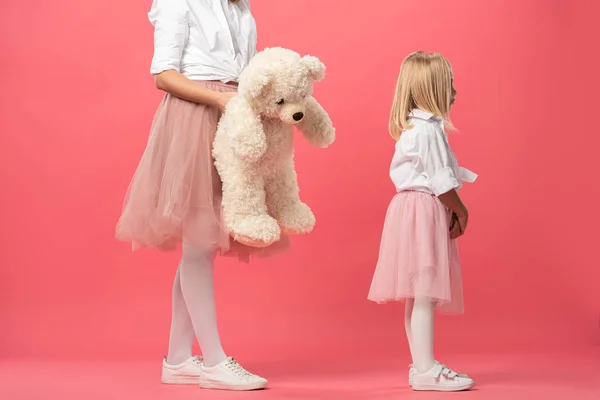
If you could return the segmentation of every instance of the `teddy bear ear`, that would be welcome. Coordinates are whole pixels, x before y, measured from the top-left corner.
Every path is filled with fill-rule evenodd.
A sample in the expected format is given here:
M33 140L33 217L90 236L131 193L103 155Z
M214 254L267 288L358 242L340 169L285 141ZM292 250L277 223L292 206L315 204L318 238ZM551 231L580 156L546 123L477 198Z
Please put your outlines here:
M314 81L320 81L324 79L325 73L325 65L317 58L313 56L304 56L302 59L302 63L308 70L311 77Z
M270 83L271 79L269 74L257 74L250 79L245 82L246 83L245 87L245 91L249 99L255 99L260 96L262 92Z
M241 74L239 81L238 93L244 96L248 101L252 101L260 96L268 85L271 83L273 75L273 70L267 65L262 65L255 63L251 63Z

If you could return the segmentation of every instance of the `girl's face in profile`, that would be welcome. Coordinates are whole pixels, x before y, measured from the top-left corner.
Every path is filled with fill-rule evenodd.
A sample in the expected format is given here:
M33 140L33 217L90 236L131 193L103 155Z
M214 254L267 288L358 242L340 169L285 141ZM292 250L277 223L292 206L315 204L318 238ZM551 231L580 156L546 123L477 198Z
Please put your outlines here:
M451 95L450 104L453 105L455 101L455 99L457 92L454 86L454 81L452 78L451 83Z
M454 76L452 67L450 65L451 84L451 94L450 105L452 106L454 103L457 92L454 86Z

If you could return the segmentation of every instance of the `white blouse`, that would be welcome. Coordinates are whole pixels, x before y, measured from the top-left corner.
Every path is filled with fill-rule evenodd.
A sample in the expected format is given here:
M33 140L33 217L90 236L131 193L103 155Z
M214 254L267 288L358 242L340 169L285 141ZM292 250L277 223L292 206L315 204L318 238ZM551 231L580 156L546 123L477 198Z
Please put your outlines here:
M151 66L151 73L155 74L168 70L176 70L192 80L201 80L236 81L242 71L256 52L256 23L251 13L249 0L242 0L234 5L228 0L153 0L149 18L154 27L154 54Z
M425 192L438 196L454 189L460 189L463 182L474 182L478 175L464 168L459 167L455 156L448 142L447 135L444 131L443 119L421 110L415 109L411 114L410 122L414 127L403 132L396 144L390 171L390 175L397 191L411 190Z

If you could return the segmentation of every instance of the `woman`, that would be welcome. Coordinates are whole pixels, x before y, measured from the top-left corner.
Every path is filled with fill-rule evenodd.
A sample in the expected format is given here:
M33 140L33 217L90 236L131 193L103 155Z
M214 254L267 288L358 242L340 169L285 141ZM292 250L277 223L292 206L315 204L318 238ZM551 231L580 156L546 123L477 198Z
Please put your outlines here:
M145 247L170 250L182 243L182 257L174 281L172 307L172 320L168 355L163 363L162 382L172 384L199 384L204 388L239 390L260 389L266 387L268 381L245 370L232 357L227 357L220 343L215 308L213 274L213 262L217 252L236 255L247 260L253 250L232 242L223 227L220 210L221 182L212 162L211 147L219 117L229 100L236 95L237 78L256 51L256 25L250 10L249 0L154 0L149 16L154 28L154 55L151 68L158 89L167 92L154 117L148 144L130 186L122 215L117 227L117 238L132 242L134 249ZM193 334L199 342L204 357L192 357Z

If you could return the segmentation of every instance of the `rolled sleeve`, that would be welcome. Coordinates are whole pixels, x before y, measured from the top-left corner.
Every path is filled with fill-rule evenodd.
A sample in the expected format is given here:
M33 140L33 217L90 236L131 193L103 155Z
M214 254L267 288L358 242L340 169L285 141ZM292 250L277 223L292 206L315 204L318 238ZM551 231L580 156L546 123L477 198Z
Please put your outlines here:
M478 177L479 176L475 173L463 167L459 167L459 177L461 182L471 183L475 182Z
M432 177L429 180L429 185L432 192L437 196L448 192L453 189L460 187L460 183L456 178L454 173L450 167L445 167L440 170Z
M174 70L180 73L180 66L183 52L188 40L189 34L189 24L187 7L184 1L180 0L155 0L149 14L149 18L154 27L154 53L150 70L153 75L168 70Z
M452 167L453 161L453 156L449 151L442 131L432 127L419 132L419 156L421 168L420 169L425 178L430 190L434 195L438 196L448 192L453 189L460 188L461 184Z

